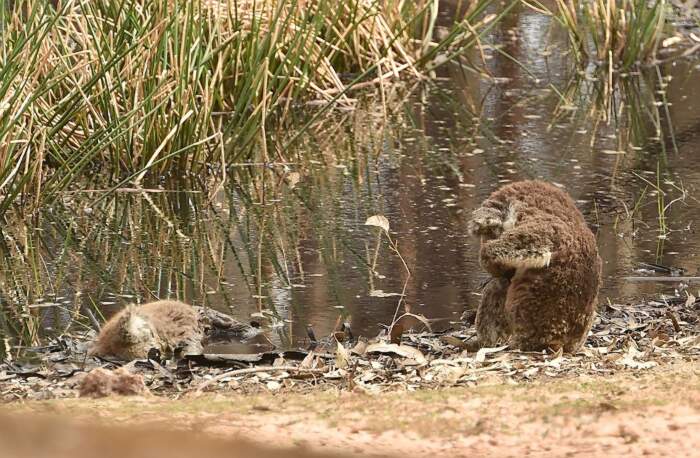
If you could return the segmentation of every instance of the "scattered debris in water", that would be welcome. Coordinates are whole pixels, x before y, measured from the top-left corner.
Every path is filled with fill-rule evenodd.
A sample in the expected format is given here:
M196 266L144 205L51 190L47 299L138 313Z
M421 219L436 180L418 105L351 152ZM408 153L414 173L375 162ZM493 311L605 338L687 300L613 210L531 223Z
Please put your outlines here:
M637 270L635 269L636 272L645 273L655 273L666 274L671 276L678 277L686 273L686 269L682 268L683 267L666 266L654 263L639 262Z

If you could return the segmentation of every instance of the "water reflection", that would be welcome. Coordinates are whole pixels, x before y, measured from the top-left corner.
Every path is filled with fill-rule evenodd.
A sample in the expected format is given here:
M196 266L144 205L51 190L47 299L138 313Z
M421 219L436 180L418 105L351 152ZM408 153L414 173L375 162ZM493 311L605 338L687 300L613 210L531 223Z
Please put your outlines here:
M447 69L437 85L388 94L393 110L388 113L379 99L366 99L355 112L337 114L315 127L298 148L299 162L266 170L264 179L232 180L212 195L194 191L202 186L182 181L166 182L164 190L118 192L93 205L100 192L70 193L45 212L3 228L4 238L0 293L6 311L21 303L23 313L40 316L43 330L62 331L71 318L107 315L130 301L172 297L261 321L274 345L288 346L302 343L309 323L319 336L329 334L340 316L351 319L354 333L373 336L394 314L407 275L401 261L365 222L368 216L381 213L389 219L400 252L410 269L405 301L412 311L447 323L478 302L478 289L485 276L478 265L476 242L465 235L469 212L499 185L520 179L540 178L560 184L574 197L595 229L604 263L604 280L599 302L632 300L678 289L677 283L635 283L623 280L642 262L654 262L685 268L689 275L697 275L695 221L700 214L696 198L700 172L690 166L700 145L700 71L694 62L672 63L616 85L619 92L600 106L601 81L573 80L566 59L551 43L543 17L523 10L500 23L496 32L509 56L529 66L530 76L515 62L488 48L484 51L491 78L482 79L456 68ZM13 333L5 319L5 334ZM268 341L251 343L264 348ZM378 298L376 290L390 294Z

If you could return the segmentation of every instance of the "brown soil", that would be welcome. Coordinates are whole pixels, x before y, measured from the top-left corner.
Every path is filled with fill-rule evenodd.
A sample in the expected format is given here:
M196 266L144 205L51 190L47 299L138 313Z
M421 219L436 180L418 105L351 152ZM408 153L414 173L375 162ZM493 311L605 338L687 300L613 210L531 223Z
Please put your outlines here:
M5 410L66 415L91 424L124 425L195 432L206 437L226 438L239 437L277 447L304 445L309 449L324 452L337 451L365 456L422 456L448 453L453 457L494 456L700 456L700 365L692 362L643 371L622 373L609 377L582 376L574 378L511 385L495 379L493 384L481 383L475 387L434 390L404 391L373 395L336 391L328 391L306 395L293 393L248 396L232 394L205 394L174 400L151 397L34 401L6 406Z

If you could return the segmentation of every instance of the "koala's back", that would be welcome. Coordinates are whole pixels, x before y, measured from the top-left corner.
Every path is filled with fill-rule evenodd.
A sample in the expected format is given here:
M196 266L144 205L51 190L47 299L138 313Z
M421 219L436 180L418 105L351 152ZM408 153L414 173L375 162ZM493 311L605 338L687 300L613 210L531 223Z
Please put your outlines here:
M520 224L555 218L569 225L586 225L583 215L568 194L560 189L546 182L535 180L528 180L513 183L502 187L492 193L484 204L491 205L516 205L515 211L517 220L516 224Z
M582 268L581 264L594 265L598 255L595 237L589 228L582 214L571 197L565 192L549 183L533 180L512 183L497 190L484 202L488 205L504 206L506 213L510 211L514 227L528 226L532 233L546 233L548 241L555 243L551 264L563 263L573 268Z
M150 323L159 339L161 339L166 346L173 348L177 346L181 343L196 338L201 339L202 330L199 321L199 316L195 309L190 305L177 301L163 300L145 304L136 308L136 313Z

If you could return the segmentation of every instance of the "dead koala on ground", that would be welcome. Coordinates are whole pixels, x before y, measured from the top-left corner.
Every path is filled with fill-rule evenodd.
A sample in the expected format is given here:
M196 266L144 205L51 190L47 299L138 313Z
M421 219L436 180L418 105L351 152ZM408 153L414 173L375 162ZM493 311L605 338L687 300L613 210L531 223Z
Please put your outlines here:
M255 327L241 323L226 315L216 311L192 306L179 301L163 300L140 305L129 305L113 316L106 322L89 352L91 356L112 356L127 360L147 357L150 349L156 349L164 355L171 355L179 351L184 355L197 355L202 353L202 341L213 333L227 333L238 336L249 337L259 332Z

